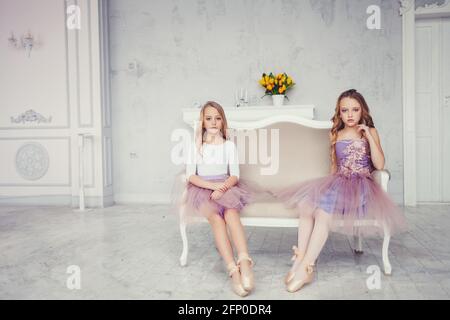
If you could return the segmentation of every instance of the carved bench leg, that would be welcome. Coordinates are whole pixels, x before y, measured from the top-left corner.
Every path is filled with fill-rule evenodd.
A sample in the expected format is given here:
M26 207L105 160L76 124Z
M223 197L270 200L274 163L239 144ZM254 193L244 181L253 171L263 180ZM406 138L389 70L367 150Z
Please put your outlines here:
M180 257L180 262L181 266L185 266L187 265L188 247L188 242L186 230L186 224L184 218L184 210L182 207L180 210L180 231L183 244L183 248L182 253Z
M362 236L360 227L356 227L355 226L354 231L355 229L353 238L354 248L355 248L354 251L355 254L363 254L362 244L363 238Z
M383 227L384 231L384 236L382 252L382 256L384 268L384 272L387 276L392 274L392 268L389 259L389 252L390 236L390 232L388 228L387 228L385 224Z

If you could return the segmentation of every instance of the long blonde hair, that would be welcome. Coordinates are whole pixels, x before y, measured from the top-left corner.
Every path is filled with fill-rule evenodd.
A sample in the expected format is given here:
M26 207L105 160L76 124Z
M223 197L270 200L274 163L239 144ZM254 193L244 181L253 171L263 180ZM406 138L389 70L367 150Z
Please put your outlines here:
M339 97L336 104L335 114L331 120L333 124L331 131L331 144L330 151L332 167L336 167L337 161L335 146L337 141L339 131L345 128L345 125L340 116L340 104L343 98L350 98L356 100L360 104L362 111L361 119L358 124L364 124L371 128L375 128L374 123L372 118L370 114L370 111L365 99L358 91L354 89L350 89L342 93Z
M217 110L222 118L222 128L220 129L224 140L228 140L228 126L226 118L225 113L221 105L216 102L212 101L208 101L202 106L200 113L199 122L202 124L197 128L196 137L196 144L198 149L201 153L202 146L205 141L205 137L206 129L204 125L204 115L206 107L211 107Z

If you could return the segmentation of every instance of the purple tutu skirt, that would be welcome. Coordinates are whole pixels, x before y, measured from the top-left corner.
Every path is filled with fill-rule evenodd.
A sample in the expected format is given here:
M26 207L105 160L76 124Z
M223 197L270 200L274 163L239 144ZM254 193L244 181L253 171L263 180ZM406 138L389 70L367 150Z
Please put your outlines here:
M187 223L193 220L191 218L202 217L206 218L211 214L217 214L224 218L225 212L228 209L234 209L240 212L242 209L252 201L253 195L250 187L244 181L239 181L238 184L226 191L220 199L214 200L211 197L213 190L201 188L190 183L186 183L183 191L181 193L181 199L177 200L178 208L183 208L183 217ZM226 175L221 175L219 176L201 176L203 180L220 183L225 181L230 177Z
M363 222L358 224L361 234L365 235L382 234L385 226L387 227L391 235L406 230L406 220L402 211L389 197L388 195L371 176L355 174L349 176L341 174L336 174L308 181L274 192L275 196L285 203L286 207L297 210L299 216L306 215L316 215L319 208L332 216L331 230L349 235L354 234L355 222ZM376 221L376 226L367 221Z

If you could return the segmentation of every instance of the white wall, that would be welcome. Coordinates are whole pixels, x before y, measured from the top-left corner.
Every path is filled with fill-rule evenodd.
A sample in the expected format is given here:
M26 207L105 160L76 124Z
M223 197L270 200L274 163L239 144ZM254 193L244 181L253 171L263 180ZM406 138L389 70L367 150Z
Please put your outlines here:
M112 203L112 185L114 181L116 200L165 201L170 193L174 174L183 168L170 164L170 133L177 128L186 128L181 119L181 108L213 98L228 107L232 104L235 90L240 87L248 88L254 104L269 104L270 99L258 100L263 93L256 83L263 71L287 71L296 79L297 87L288 94L292 104L316 104L318 120L328 120L332 114L336 98L340 92L351 87L359 89L367 98L387 156L387 166L393 175L389 191L400 204L403 198L402 115L401 78L401 18L398 13L399 3L389 0L343 0L265 1L237 0L233 1L175 0L130 1L108 0L110 43L99 41L101 14L97 1L80 0L82 29L76 32L65 28L65 8L76 1L44 0L33 2L22 0L0 0L0 100L0 145L2 152L0 163L0 203L35 201L42 203L75 203L78 194L77 135L82 132L92 133L94 138L88 141L86 159L87 193L92 199L108 197ZM38 142L44 149L43 158L48 154L48 168L37 180L29 180L19 174L18 150L28 142ZM12 30L17 38L30 30L39 43L27 59L25 52L10 47L7 40ZM374 4L381 6L382 30L366 29L367 7ZM52 120L48 123L15 123L10 120L31 109ZM108 50L111 59L112 103L112 127L108 96L106 71ZM141 66L138 74L127 71L128 64L136 60ZM46 159L32 162L37 166L46 164ZM418 4L440 2L431 0L419 0ZM39 176L39 167L30 173Z
M354 87L364 94L370 106L387 158L387 165L393 176L389 191L397 202L403 202L402 112L401 81L402 47L401 20L398 1L363 0L253 1L242 0L230 1L179 0L161 1L136 1L109 0L109 12L113 121L115 198L119 200L166 200L171 188L174 174L183 168L170 164L170 135L173 129L184 127L181 118L181 108L190 106L194 103L214 99L229 107L233 103L233 92L241 86L249 89L251 96L261 97L263 93L257 82L263 71L287 72L295 78L298 86L288 95L292 104L316 104L318 120L328 120L332 116L337 96L344 90ZM373 4L381 6L382 30L368 30L366 8ZM127 64L135 60L140 63L141 69L138 75L128 72ZM271 100L255 98L254 104L268 104Z
M102 117L106 108L105 95L106 89L101 84L101 54L99 38L101 21L99 1L82 0L77 2L81 9L81 30L70 30L66 28L66 8L76 1L44 0L37 1L19 0L0 0L0 85L0 147L2 151L0 161L0 203L23 204L61 204L76 205L78 194L78 133L87 133L93 136L86 141L85 154L85 184L88 205L102 206L107 203L112 203L112 182L104 178L111 169L106 163L105 151L112 149L105 143L105 126ZM12 32L18 40L29 31L34 37L36 43L28 58L24 49L16 49L7 42ZM37 116L42 116L47 122L30 121L14 122L31 108Z

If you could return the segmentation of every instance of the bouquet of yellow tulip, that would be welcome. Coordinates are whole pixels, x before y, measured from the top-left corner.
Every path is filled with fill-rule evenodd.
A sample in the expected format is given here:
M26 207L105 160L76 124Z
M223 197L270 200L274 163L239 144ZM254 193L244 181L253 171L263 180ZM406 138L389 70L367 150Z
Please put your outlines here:
M266 89L265 95L285 95L286 91L293 87L295 84L292 78L287 75L286 73L280 74L276 76L271 73L268 75L264 73L261 80L259 81L260 85Z

